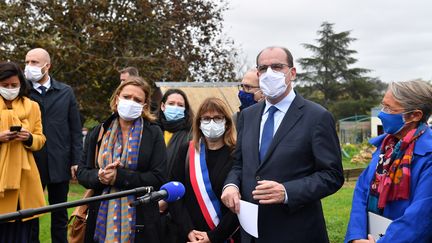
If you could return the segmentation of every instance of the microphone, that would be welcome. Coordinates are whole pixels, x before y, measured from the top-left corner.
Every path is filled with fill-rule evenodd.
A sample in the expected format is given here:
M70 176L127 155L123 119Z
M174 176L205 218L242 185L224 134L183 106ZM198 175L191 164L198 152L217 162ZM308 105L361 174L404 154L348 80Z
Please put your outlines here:
M152 202L156 202L163 199L164 200L168 202L173 202L180 199L184 195L185 191L185 186L181 183L176 181L172 181L162 185L159 191L153 192L148 193L141 197L137 198L138 199L131 203L130 202L130 206L136 206L142 204L146 204Z

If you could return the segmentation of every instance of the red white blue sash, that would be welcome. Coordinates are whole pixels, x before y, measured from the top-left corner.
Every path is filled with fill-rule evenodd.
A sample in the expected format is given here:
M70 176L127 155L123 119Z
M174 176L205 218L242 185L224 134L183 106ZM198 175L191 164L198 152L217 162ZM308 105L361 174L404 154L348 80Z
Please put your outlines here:
M191 183L194 193L199 205L201 211L205 219L208 226L212 231L219 223L222 215L221 212L221 207L220 203L218 199L213 191L209 176L205 155L205 145L201 142L199 151L196 150L192 141L191 141L189 145L189 172Z

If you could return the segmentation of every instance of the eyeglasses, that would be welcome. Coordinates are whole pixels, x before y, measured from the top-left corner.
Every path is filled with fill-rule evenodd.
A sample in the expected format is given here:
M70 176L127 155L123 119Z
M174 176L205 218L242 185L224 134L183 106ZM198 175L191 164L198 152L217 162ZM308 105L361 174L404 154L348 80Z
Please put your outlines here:
M406 110L402 109L393 109L386 105L381 104L381 111L387 113L394 114L398 113L402 113Z
M219 124L224 122L225 121L225 117L223 116L216 116L212 117L204 116L205 117L201 117L200 120L203 124L209 124L211 121L212 119L215 123L219 123Z
M243 90L247 92L251 91L252 89L261 88L258 86L254 86L246 84L240 84L239 86L239 90L241 88Z
M290 67L289 66L288 64L277 63L273 63L275 64L265 65L258 65L257 68L258 72L261 73L265 73L267 70L269 66L273 71L280 71L286 66Z

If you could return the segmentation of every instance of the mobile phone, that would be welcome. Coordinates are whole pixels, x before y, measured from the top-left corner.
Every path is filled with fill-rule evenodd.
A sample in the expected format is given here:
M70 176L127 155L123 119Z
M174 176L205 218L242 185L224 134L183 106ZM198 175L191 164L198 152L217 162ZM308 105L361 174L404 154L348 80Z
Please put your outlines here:
M22 127L20 126L11 126L10 129L11 132L20 132Z

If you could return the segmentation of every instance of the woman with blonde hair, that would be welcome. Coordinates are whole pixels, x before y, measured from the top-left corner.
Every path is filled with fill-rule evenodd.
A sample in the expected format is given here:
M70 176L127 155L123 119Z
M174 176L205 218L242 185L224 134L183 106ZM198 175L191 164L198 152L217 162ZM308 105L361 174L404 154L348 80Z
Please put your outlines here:
M12 62L4 62L0 64L0 214L10 213L16 211L45 206L45 201L40 176L33 155L33 151L40 150L45 143L46 139L42 132L41 112L38 104L27 97L28 88L24 77L21 70L18 65ZM0 242L29 242L31 238L31 230L32 226L37 225L38 215L30 218L0 224Z
M150 112L150 87L141 77L132 77L120 84L112 96L110 103L113 114L108 120L98 126L91 132L86 140L83 159L78 168L77 176L79 183L87 188L94 189L95 195L105 194L145 186L153 186L156 190L166 181L166 150L161 130L154 122L155 118ZM160 242L160 229L159 214L157 202L135 207L129 207L130 202L136 200L136 196L131 196L90 204L85 240L87 242Z
M182 242L188 241L193 242L223 242L231 238L238 228L238 221L236 215L230 211L221 203L220 198L222 191L224 181L233 164L233 153L235 145L235 141L236 131L227 106L223 101L217 98L207 98L200 106L193 122L193 139L188 143L180 147L177 159L174 164L171 176L172 179L184 183L186 190L186 194L180 201L170 204L170 208L173 218L179 228L179 240Z

